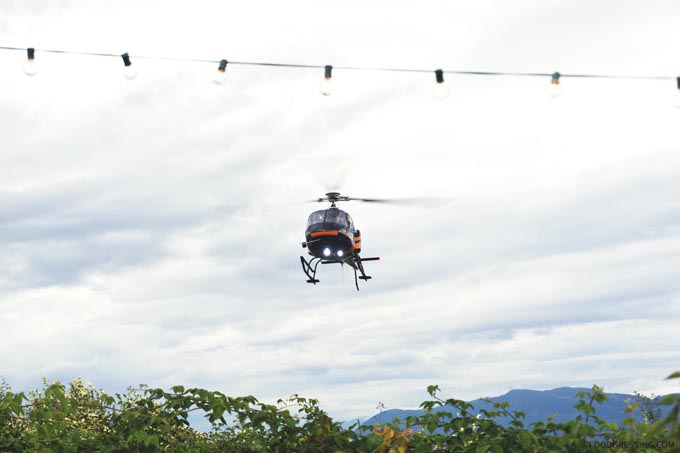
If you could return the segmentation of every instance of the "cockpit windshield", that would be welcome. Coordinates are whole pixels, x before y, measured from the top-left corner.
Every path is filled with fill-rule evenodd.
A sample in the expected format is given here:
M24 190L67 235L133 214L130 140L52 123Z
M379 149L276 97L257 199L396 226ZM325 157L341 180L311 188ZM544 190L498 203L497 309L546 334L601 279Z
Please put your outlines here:
M314 212L310 215L308 219L307 226L320 223L329 223L338 224L344 226L348 226L348 221L346 213L338 209L328 209Z

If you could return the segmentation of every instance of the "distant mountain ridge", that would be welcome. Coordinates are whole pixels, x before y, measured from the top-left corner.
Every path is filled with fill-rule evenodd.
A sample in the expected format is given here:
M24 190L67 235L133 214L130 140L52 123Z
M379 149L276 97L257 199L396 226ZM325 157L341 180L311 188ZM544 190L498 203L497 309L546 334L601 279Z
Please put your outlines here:
M541 391L520 389L512 390L503 395L490 398L491 404L480 399L470 401L474 408L469 410L473 414L478 414L482 409L493 410L493 402L507 402L511 405L507 410L524 412L526 416L522 421L527 428L531 422L545 421L548 416L553 416L554 422L562 422L573 419L580 413L573 407L580 401L576 394L580 392L592 392L589 388L560 387L550 390ZM628 394L610 393L605 392L608 399L603 404L594 403L595 415L609 422L615 422L620 425L623 419L628 416L624 410L627 405L627 399L635 403L637 396ZM362 425L373 425L378 422L384 423L391 422L396 418L403 421L409 416L421 416L424 411L416 410L388 409L365 420ZM456 415L457 409L449 407L438 407L433 411L449 411ZM503 425L507 426L511 419L500 417L496 419ZM641 414L637 410L635 414L637 422L642 420ZM664 416L668 413L668 409L663 407Z

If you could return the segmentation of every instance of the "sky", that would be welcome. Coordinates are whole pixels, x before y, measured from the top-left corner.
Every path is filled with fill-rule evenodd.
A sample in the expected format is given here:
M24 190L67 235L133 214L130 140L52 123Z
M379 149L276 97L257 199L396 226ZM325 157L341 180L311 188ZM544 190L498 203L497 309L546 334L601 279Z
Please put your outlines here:
M426 386L438 383L446 397L465 399L499 395L513 388L544 389L597 384L612 392L669 393L679 388L663 378L679 368L680 277L680 109L673 104L680 67L680 3L673 1L466 1L231 2L15 0L0 3L0 47L36 47L37 75L24 75L25 52L0 50L0 374L16 391L37 388L43 377L64 382L79 377L113 393L141 383L167 388L179 384L274 402L295 393L317 399L336 420L373 415L380 401L388 408L414 408L427 397ZM365 265L372 278L355 291L352 273L335 266L320 269L318 286L306 284L299 260L307 214L326 205L307 203L334 188L354 197L452 197L456 201L434 209L344 203L362 233L363 255L383 258ZM665 76L668 80L561 79L562 93L556 99L546 95L549 78L446 75L448 99L433 99L434 74L334 70L334 94L319 95L324 70L228 65L224 86L212 83L217 64L143 59L135 56L326 65L484 71ZM130 55L139 77L125 80L120 58L44 53L41 49Z

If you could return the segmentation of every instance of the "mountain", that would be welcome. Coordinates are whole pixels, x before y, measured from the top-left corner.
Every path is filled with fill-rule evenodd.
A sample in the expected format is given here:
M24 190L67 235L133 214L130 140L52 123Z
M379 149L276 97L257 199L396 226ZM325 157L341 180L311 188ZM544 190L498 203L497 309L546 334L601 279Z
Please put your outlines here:
M527 428L531 422L545 421L548 416L553 416L554 422L562 422L574 419L579 413L574 407L579 400L575 393L582 391L591 392L589 388L580 388L563 387L554 389L542 391L518 389L496 397L488 399L493 402L506 402L510 403L508 410L525 412L526 417L522 421ZM627 405L626 400L630 398L631 403L637 400L635 395L612 393L605 393L609 399L602 404L594 403L595 415L609 422L615 422L620 425L622 421L627 415L624 410ZM424 412L420 410L388 409L365 420L362 425L372 425L378 422L384 423L391 422L396 418L403 421L409 416L420 416ZM485 402L481 399L470 401L474 408L469 410L473 414L478 414L481 409L493 410L493 404ZM438 407L433 411L448 411L456 415L457 409L448 407ZM503 425L507 426L511 419L500 417L496 419ZM641 421L642 417L639 411L635 411L636 421ZM664 417L668 411L665 407Z

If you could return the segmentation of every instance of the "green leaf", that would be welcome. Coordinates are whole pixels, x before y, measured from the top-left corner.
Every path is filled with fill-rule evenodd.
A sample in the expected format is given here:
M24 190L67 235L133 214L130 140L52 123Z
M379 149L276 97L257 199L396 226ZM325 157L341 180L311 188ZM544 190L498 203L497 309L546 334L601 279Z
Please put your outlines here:
M435 395L440 389L438 385L429 385L427 388L427 393L431 396L435 396Z
M529 451L532 441L532 435L527 431L520 431L519 433L519 437L520 443L522 447L525 451Z
M666 379L675 379L680 378L680 371L676 371L667 377Z

